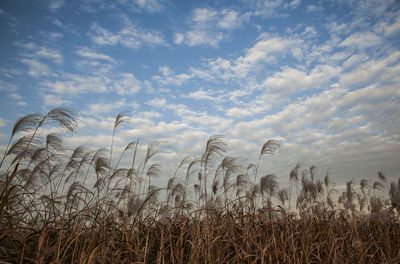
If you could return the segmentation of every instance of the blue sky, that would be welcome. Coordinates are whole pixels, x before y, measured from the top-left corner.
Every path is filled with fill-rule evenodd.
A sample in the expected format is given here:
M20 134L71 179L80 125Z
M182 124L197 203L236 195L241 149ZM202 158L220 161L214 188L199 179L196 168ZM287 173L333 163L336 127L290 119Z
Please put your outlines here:
M276 155L264 159L262 165L265 172L277 174L283 187L286 183L290 169L299 161L306 166L316 164L322 177L328 169L337 186L342 186L346 180L363 178L375 179L377 171L383 171L390 180L400 176L400 5L397 0L373 1L344 1L340 0L318 1L244 0L238 1L97 0L65 1L61 0L2 0L0 4L0 144L3 151L13 124L20 116L35 112L43 113L55 107L66 106L79 110L80 118L77 132L67 138L66 143L74 147L83 144L96 148L110 146L114 118L121 110L129 114L129 120L118 133L116 139L116 152L138 137L144 143L156 140L161 141L159 160L167 172L175 167L184 156L201 154L207 138L212 135L225 135L229 145L230 154L244 157L245 162L255 162L262 144L268 139L277 138L282 140L281 150Z

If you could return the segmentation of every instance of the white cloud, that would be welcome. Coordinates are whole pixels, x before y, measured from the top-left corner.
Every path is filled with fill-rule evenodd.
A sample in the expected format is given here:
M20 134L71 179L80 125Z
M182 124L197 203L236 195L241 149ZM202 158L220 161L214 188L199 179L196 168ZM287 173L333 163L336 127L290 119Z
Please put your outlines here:
M341 71L339 67L335 68L328 65L318 65L308 73L294 68L286 67L283 71L274 73L274 75L266 79L263 84L266 88L269 93L270 91L279 93L280 95L289 94L312 89L326 89L329 83L333 77L337 77Z
M285 1L281 0L247 0L249 3L252 10L252 15L259 16L268 17L279 16L278 9L281 8Z
M64 0L49 0L49 4L48 7L51 11L55 11L60 8L64 5Z
M289 7L291 8L295 8L299 6L301 2L301 0L294 0L290 2Z
M53 41L55 41L64 37L64 35L62 33L58 32L45 32L46 35Z
M132 49L137 49L144 45L156 46L165 45L166 44L162 35L159 31L153 30L147 30L141 29L134 25L126 18L124 18L124 26L121 30L116 32L112 32L94 23L91 28L93 32L89 33L90 38L91 36L92 41L99 45L115 45L119 44Z
M86 47L84 47L76 51L79 56L95 60L104 60L108 61L112 63L115 63L114 59L107 55L100 53L98 53Z
M43 103L47 106L55 106L68 105L72 103L72 102L68 100L64 100L58 95L48 94L46 94L42 96L43 98Z
M244 55L240 56L235 59L227 59L219 57L215 59L210 59L206 60L202 68L189 67L189 72L177 75L174 75L169 68L160 67L161 76L154 76L153 78L163 85L171 84L180 85L184 82L195 77L208 81L217 82L221 81L228 82L235 80L239 82L242 81L246 82L247 86L252 86L249 76L250 75L254 76L266 69L269 64L273 65L277 63L280 58L289 54L301 56L296 53L301 53L304 51L293 51L294 47L298 47L303 45L303 40L296 38L285 38L272 36L262 33L256 42L253 46L246 50ZM168 69L168 74L165 73Z
M200 125L204 129L206 129L216 132L224 131L233 121L233 120L214 115L210 115L206 112L201 112L190 110L187 105L181 104L167 103L166 98L155 98L149 101L145 104L158 108L171 110L175 115L181 118L182 122L189 124L193 124Z
M177 44L181 44L184 40L184 35L182 33L176 32L174 35L174 43Z
M162 116L162 114L158 112L154 111L143 111L145 112L141 112L140 115L140 116L144 116L142 117L149 119L154 118L158 118Z
M122 36L109 31L108 30L101 27L96 24L93 24L91 28L95 32L90 34L91 39L92 37L92 41L99 45L115 45L121 41Z
M206 112L197 112L188 115L180 116L183 120L185 122L191 123L201 127L207 131L208 130L213 134L217 134L221 133L231 126L233 122L233 120L215 115L211 115Z
M113 88L117 94L122 95L132 95L136 93L141 89L142 85L140 81L136 79L136 78L133 74L129 73L121 73L119 78L113 82Z
M219 43L224 39L224 34L221 32L211 32L204 30L192 30L187 32L186 31L184 40L187 45L192 47L197 46L204 45L214 47L218 47Z
M348 23L340 23L336 21L334 21L326 25L330 33L339 34L339 35L342 34L349 35L351 31L351 25Z
M155 123L149 120L143 119L148 122L143 122L140 124L136 123L133 129L126 129L120 132L120 137L124 137L124 138L132 140L132 138L136 137L143 138L153 138L162 136L164 137L170 135L175 135L184 129L188 128L188 125L177 121L173 121L169 123L163 122ZM126 142L128 140L123 140Z
M363 49L380 45L382 43L382 39L378 36L375 34L371 32L358 32L353 34L352 34L339 44L340 47L350 46L358 48Z
M308 5L306 10L308 11L306 12L319 12L323 10L322 7L323 6L312 5Z
M235 73L234 64L235 63L223 58L219 58L212 60L208 60L206 67L208 67L204 70L199 70L191 69L193 73L200 78L208 80L212 80L216 78L221 78L219 79L227 80L235 77Z
M223 7L219 4L196 5L182 22L180 15L172 18L169 10L150 22L151 16L134 12L161 12L164 2L175 9L175 3L151 0L86 0L81 4L107 15L89 29L92 45L82 44L79 34L71 35L75 39L65 38L59 41L62 36L41 30L37 36L26 36L32 41L38 39L47 45L28 43L16 47L29 74L40 79L33 79L32 87L39 83L40 95L45 107L61 105L75 105L74 97L96 103L86 105L80 123L81 131L69 139L74 145L91 144L95 147L110 146L115 112L134 110L123 129L118 131L116 139L116 157L122 145L139 137L142 143L153 138L167 140L167 153L160 158L162 164L173 164L183 154L201 154L209 134L226 134L230 148L250 162L267 138L284 138L281 154L262 161L262 168L283 173L278 176L287 176L289 166L295 165L298 159L324 166L341 167L333 173L349 168L349 177L358 177L357 167L370 172L396 158L400 148L399 141L400 53L396 52L396 38L400 30L398 14L391 10L381 12L389 6L381 2L365 1L335 2L335 6L352 11L347 16L305 13L306 19L301 15L294 25L289 18L284 24L277 23L301 5L308 11L324 11L320 2L315 5L299 0L244 0L244 5L229 3ZM224 41L241 40L223 51L201 49L181 58L176 66L163 66L169 57L168 46L161 31L151 30L147 25L154 25L169 30L159 23L171 21L174 26L168 37L171 43L196 47L219 47ZM0 69L0 91L16 105L26 105L22 88L26 80L15 70ZM60 14L61 21L53 17L53 22L67 32L71 33L76 21L69 22ZM111 56L117 47L133 48L123 56ZM250 21L263 26L264 31L257 39L254 25L245 25ZM165 53L156 61L151 56L158 54L160 45ZM280 16L279 21L270 24L271 16ZM361 17L358 9L372 9ZM132 65L129 56L139 54ZM137 49L152 46L142 54ZM57 69L73 67L67 73ZM373 6L380 9L373 17ZM120 25L113 24L109 19L120 21ZM0 117L0 126L8 125ZM234 36L235 30L240 28L240 35ZM135 18L120 15L125 12ZM191 63L186 70L181 68ZM116 97L126 98L112 101Z
M146 89L143 89L145 93L150 94L154 94L156 90L152 85L150 81L148 80L144 80L143 83L143 87Z
M0 91L4 91L13 92L17 90L17 86L14 84L8 82L4 82L6 81L0 79Z
M101 0L81 0L80 8L85 11L90 12L96 12L101 10L105 10L110 11L119 8L127 9L131 11L138 12L145 11L151 13L161 12L164 8L163 4L158 0L117 0L113 1Z
M6 125L6 123L4 119L0 117L0 127L5 127Z
M149 12L160 12L163 8L163 6L156 0L132 0L131 2L138 6L140 8ZM119 1L122 2L126 2L125 0Z
M385 139L384 131L390 128L394 132L396 126L390 127L398 117L399 106L388 102L384 99L396 95L395 86L383 88L369 87L356 91L354 95L348 97L345 90L338 88L324 91L307 99L298 101L285 106L283 110L273 114L267 114L262 118L239 122L225 133L230 138L245 139L251 142L260 142L263 137L271 138L281 134L285 140L282 146L281 154L270 158L274 168L292 166L297 162L296 158L300 158L305 161L316 163L321 167L328 166L338 162L344 162L352 164L365 164L368 160L373 161L373 156L382 151L386 153L388 146L385 141L395 142L397 140L389 136L392 132ZM341 166L337 172L341 174L351 167L346 165L346 169ZM390 143L391 151L396 151L400 146L396 146ZM290 161L291 165L283 164L282 156L286 162ZM358 153L364 153L363 158L354 159L354 157L361 157ZM353 168L352 172L358 173Z
M48 91L56 94L65 95L72 95L83 94L92 92L93 93L103 93L109 91L107 84L111 81L107 77L95 76L87 76L75 74L66 74L62 76L62 81L60 77L60 79L55 81L45 81L41 83L41 86Z
M233 60L230 60L219 57L215 59L211 59L207 60L204 68L197 68L191 67L190 70L191 75L195 76L204 80L211 81L221 80L225 81L236 80L245 80L248 82L247 78L249 74L256 75L269 64L275 64L279 58L287 52L293 47L301 44L301 41L297 39L287 39L279 37L271 37L262 33L259 40L250 48L245 51L245 55L239 57Z
M399 76L399 64L400 52L395 52L384 58L380 60L370 60L361 64L356 68L350 72L341 75L340 80L340 84L345 87L351 87L357 85L379 80L383 82L398 82L400 77ZM396 65L392 66L394 62Z
M196 46L205 46L218 47L221 41L228 39L231 31L242 26L243 23L248 19L248 15L243 15L234 10L228 9L224 9L218 10L210 8L195 8L192 13L189 23L189 29L184 33L175 32L174 39L174 43L179 44L184 43L191 47Z
M160 65L159 70L162 75L162 76L167 77L168 77L172 75L172 73L171 69L167 66L161 66Z
M10 93L8 96L13 99L17 99L18 100L22 98L18 93Z
M247 74L251 69L254 66L262 62L270 62L275 60L277 54L280 54L287 49L287 48L291 43L291 41L284 39L280 37L273 37L271 38L267 37L267 38L259 40L252 48L248 49L244 57L240 57L235 61L236 67L236 71L239 73L243 73Z
M354 55L353 55L344 61L342 65L344 69L354 68L356 66L363 62L367 61L370 58L364 54L356 54Z
M192 98L196 100L204 100L219 101L219 98L216 96L214 91L212 90L208 90L208 91L202 89L195 91L181 97L190 98Z
M237 11L225 9L220 12L220 18L217 24L218 27L222 29L234 29L239 27L243 25L242 24L244 19Z
M235 107L226 108L224 111L226 116L236 119L241 119L245 117L250 117L271 110L272 106L272 104L267 104L265 100L264 101L262 97L258 97L254 99L247 101L240 101L229 99L230 102L234 102ZM231 95L228 96L231 97Z
M205 8L197 8L193 10L192 19L195 22L201 24L213 21L214 20L215 20L218 14L216 10Z
M145 103L147 104L154 107L162 107L166 105L166 99L164 98L154 98Z
M377 85L369 85L369 86L352 91L347 92L342 98L336 102L336 105L341 108L347 107L355 105L359 102L375 102L380 99L391 96L400 96L400 91L394 86L389 86L377 87Z
M20 20L19 19L8 12L7 12L2 9L0 9L0 16L2 16L5 20L6 24L10 27L11 30L15 31L17 26L20 24Z
M142 82L135 77L133 73L117 73L106 71L98 71L100 72L95 72L91 75L65 73L61 74L57 80L45 80L40 83L42 93L47 95L52 94L59 96L63 96L63 100L54 100L57 104L64 103L65 97L70 98L77 95L90 93L94 94L109 93L113 92L119 95L132 95L138 92L142 87ZM50 104L51 101L47 100Z
M115 101L114 101L110 103L102 103L90 104L88 105L88 109L84 111L84 114L88 116L100 116L108 113L117 109L120 109L126 107L127 105L124 99L123 100ZM131 104L130 104L131 106L133 105Z
M63 59L62 60L62 56L60 53L50 49L41 47L43 48L41 48L39 49L36 54L38 57L51 59L55 62L58 63L62 63Z
M106 108L106 110L104 114L103 115L100 111L99 113L93 112L93 114L89 116L86 114L90 113L86 111L85 110L79 120L79 127L83 130L81 134L88 134L84 133L93 129L99 133L97 134L101 134L102 131L110 132L112 131L115 119L116 118L108 115L109 113ZM101 103L98 105L102 105ZM97 111L97 109L94 110Z
M25 44L23 44L22 47L29 51L23 54L25 57L39 59L49 59L58 64L60 64L63 62L63 58L62 54L58 51L45 46L40 46L31 42Z
M317 36L318 33L317 32L314 26L307 26L304 31L301 35L304 37L309 38Z
M88 73L92 73L98 76L104 75L102 76L108 75L112 72L111 71L115 69L114 65L108 63L101 60L87 59L83 59L81 60L77 60L74 62L77 69L81 72Z
M69 137L64 139L66 145L77 147L76 146L86 145L84 146L89 146L94 149L106 148L110 146L112 137L111 135L105 135L100 134L96 135L74 135L73 137Z
M378 23L375 27L375 31L380 34L382 34L386 37L395 35L400 33L400 17L398 16L394 19L393 23L387 22L383 22L385 21Z
M254 113L250 111L251 110L244 108L234 107L226 110L226 115L230 117L236 118L240 118L253 115Z
M275 37L263 36L263 33L260 39L250 48L246 52L244 56L241 56L232 61L226 59L220 58L213 60L209 60L207 64L206 74L198 70L197 74L200 78L203 73L205 78L206 80L211 76L226 80L237 78L244 78L250 73L257 73L266 66L266 63L273 63L292 46L298 45L299 41L295 39L286 39L279 37Z
M179 74L174 74L171 69L167 66L160 66L159 69L161 76L159 75L151 77L160 84L166 86L170 85L179 86L183 84L185 82L189 80L194 76L191 73L190 75L185 73Z
M28 74L32 76L33 77L37 78L41 76L47 76L52 75L52 73L49 67L45 64L35 59L23 59L20 61L28 66Z

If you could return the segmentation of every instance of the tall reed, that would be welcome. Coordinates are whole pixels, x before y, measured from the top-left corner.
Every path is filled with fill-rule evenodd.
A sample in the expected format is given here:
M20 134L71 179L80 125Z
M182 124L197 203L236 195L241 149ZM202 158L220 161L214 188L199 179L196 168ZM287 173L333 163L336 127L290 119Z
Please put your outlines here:
M347 181L345 190L337 195L328 173L322 179L317 175L316 166L304 169L298 162L288 174L289 187L280 188L277 176L261 169L262 158L279 150L280 142L272 139L263 144L256 163L241 164L239 157L225 156L228 145L222 136L210 137L205 145L204 153L183 159L167 181L166 187L154 185L156 177L168 177L154 158L159 152L159 142L154 142L142 147L138 138L127 144L117 158L114 144L116 133L128 119L126 114L120 113L115 120L109 149L92 149L82 146L71 149L65 147L60 134L41 135L41 127L55 125L72 132L77 128L76 112L70 109L56 108L44 115L34 114L20 118L15 124L1 161L0 190L0 262L9 263L356 263L400 263L400 222L400 181L390 183L382 172L378 172L378 180L371 185L365 178L357 184L354 180Z

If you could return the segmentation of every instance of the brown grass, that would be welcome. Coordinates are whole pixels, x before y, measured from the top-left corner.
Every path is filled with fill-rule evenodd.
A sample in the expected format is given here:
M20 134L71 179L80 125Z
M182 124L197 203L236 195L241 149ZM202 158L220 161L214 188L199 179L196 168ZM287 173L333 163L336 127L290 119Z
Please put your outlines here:
M334 190L327 175L321 181L316 174L315 165L306 171L299 163L288 174L289 188L279 189L276 176L259 171L259 166L264 156L272 154L279 149L279 141L273 140L267 141L262 147L256 164L241 165L237 158L225 156L227 146L222 136L211 137L206 144L204 153L198 157L185 158L179 165L165 187L152 186L153 179L162 173L162 167L152 161L157 152L158 142L150 144L139 159L140 145L139 140L129 143L119 158L113 158L113 143L115 134L125 120L125 114L119 114L115 122L110 150L91 150L84 147L79 147L71 151L64 149L61 138L55 134L39 137L41 127L50 124L57 124L72 132L76 127L75 112L69 109L57 108L44 115L36 114L27 116L18 120L12 131L10 141L1 163L0 186L0 262L5 263L400 263L400 182L388 183L384 174L378 173L378 180L371 185L364 179L357 188L352 180L347 182L346 189L339 197L338 202L333 201ZM120 167L122 158L130 160L130 167ZM292 195L297 195L296 206L290 204Z

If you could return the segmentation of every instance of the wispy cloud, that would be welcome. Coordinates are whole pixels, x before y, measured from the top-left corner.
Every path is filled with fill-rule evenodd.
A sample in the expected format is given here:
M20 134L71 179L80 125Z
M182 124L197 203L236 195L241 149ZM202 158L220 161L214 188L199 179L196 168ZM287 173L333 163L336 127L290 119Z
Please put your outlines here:
M269 106L265 107L257 106L250 106L250 107L243 108L245 107L233 107L225 110L225 115L232 118L236 119L240 119L244 117L247 117L255 115L259 113L263 112L269 108L271 108Z
M52 94L46 94L44 95L43 96L43 103L47 106L55 107L58 106L66 106L71 104L72 102L69 100L62 99L61 96Z
M0 117L0 127L5 127L6 125L6 123L4 119Z
M185 123L189 125L199 125L205 129L216 132L217 131L222 131L232 124L232 120L228 119L215 115L209 115L206 111L200 112L191 110L187 105L181 104L172 103L168 103L165 98L156 98L149 101L145 103L156 108L166 109L170 110Z
M54 49L44 46L40 46L34 43L30 42L20 45L25 49L25 53L20 54L27 58L31 58L45 60L49 60L55 63L60 64L63 62L63 58L62 53Z
M17 90L17 86L15 84L11 83L5 81L0 79L0 91L1 91L15 92Z
M77 54L82 57L95 60L105 60L111 62L111 63L115 63L114 59L111 57L107 55L100 53L98 53L94 51L87 47L84 47L76 51Z
M161 12L164 8L163 1L155 0L118 0L114 1L100 0L82 0L79 7L83 10L89 12L96 12L102 10L109 10L109 11L117 9L117 8L126 9L136 12L140 12L144 11L150 13L156 13Z
M290 48L302 43L301 39L291 38L285 38L261 34L259 40L250 48L246 50L244 55L240 56L233 60L223 58L209 59L203 69L191 69L198 77L210 80L224 80L226 81L236 79L241 79L246 77L250 74L257 74L269 64L275 64L280 57L287 54L287 52L291 52Z
M399 62L400 56L400 52L396 52L381 59L375 60L371 59L366 62L361 63L351 71L347 72L340 77L340 84L344 87L350 88L359 85L365 84L369 82L376 82L378 81L384 83L397 83L400 78L398 74L400 69Z
M28 67L28 74L32 76L33 77L37 78L41 76L48 76L53 74L49 67L45 64L41 62L36 59L21 59L21 62L27 65Z
M8 25L11 30L15 31L17 27L20 23L20 21L17 17L13 15L9 12L4 11L6 10L0 9L0 16L5 19L6 24Z
M218 96L216 91L212 90L208 90L200 89L199 90L192 92L186 95L182 95L182 97L187 98L192 98L196 100L205 100L216 101L220 101L220 96Z
M114 92L119 95L123 95L128 94L132 95L138 92L142 86L141 82L131 73L120 73L117 75L110 74L109 76L100 76L94 75L82 76L84 75L66 73L66 74L61 75L59 79L54 81L45 81L41 83L41 85L45 91L60 95L70 96L82 94L93 93L95 94L102 93Z
M55 11L61 8L64 4L64 0L49 0L48 7L50 10L54 12Z
M163 9L163 5L157 0L133 0L129 1L123 0L119 0L119 2L124 3L128 5L132 4L133 5L138 8L152 13L155 12L159 12Z
M282 95L284 94L291 95L298 92L307 91L314 89L323 89L327 88L332 78L336 78L340 74L341 70L339 67L334 67L327 65L318 65L308 73L304 71L297 69L286 67L280 72L276 72L271 76L266 79L263 83L263 86L270 92L277 92Z
M345 46L349 46L362 49L380 45L382 43L382 39L380 37L375 34L371 32L358 32L351 35L344 40L338 45L342 47Z
M88 109L84 111L85 115L90 116L101 116L115 110L119 110L122 111L122 108L127 107L127 105L126 101L122 99L122 100L111 102L113 103L103 103L89 104L87 107ZM131 108L134 104L130 104Z
M22 96L17 93L13 92L15 93L12 93L8 94L8 97L12 99L18 100L22 99Z
M184 73L180 74L174 74L171 69L167 66L160 66L159 69L160 75L153 76L152 78L160 84L164 86L172 85L176 86L180 86L181 85L185 82L189 80L193 77L193 74L188 74Z
M229 38L231 30L241 27L244 22L248 19L248 17L234 10L228 9L223 9L219 10L208 8L197 8L193 10L189 23L189 30L182 32L175 32L174 39L174 43L177 44L185 43L189 46L205 46L218 47L219 43Z
M119 78L115 81L112 89L118 94L121 95L125 95L127 94L132 95L138 92L142 87L142 83L131 73L121 73Z
M306 12L317 12L322 11L322 6L313 4L309 4L311 5L308 5L306 10L308 11Z
M41 83L41 87L46 90L45 91L61 95L69 96L88 93L104 93L108 91L107 83L111 82L108 77L93 76L83 76L76 74L65 74L58 80L52 81L48 80Z
M298 1L292 1L289 3L284 2L286 1L280 0L245 0L243 1L247 2L251 10L253 16L273 17L285 15L280 13L280 9L284 8L284 6L293 8L297 6L298 6Z
M380 34L382 34L386 37L392 36L398 34L400 34L400 17L398 16L393 17L395 18L389 19L389 21L383 21L379 23L375 26L375 31Z
M148 30L142 29L134 25L129 19L125 18L123 27L118 32L110 31L100 26L96 23L92 25L89 35L93 42L99 45L109 45L113 46L118 44L132 49L137 49L145 45L156 46L160 46L166 45L164 38L160 32L155 30Z
M378 1L335 1L328 3L291 0L252 0L184 3L160 0L84 0L78 3L45 0L40 2L41 7L25 16L17 16L18 25L14 28L26 33L21 35L9 25L16 13L12 1L1 9L0 16L8 28L4 33L3 65L8 67L0 67L0 91L3 99L2 126L11 126L8 121L28 112L44 111L56 106L77 107L82 113L79 132L68 137L68 142L76 146L83 143L99 147L109 146L114 119L117 112L128 111L130 117L116 136L116 152L121 151L122 145L139 137L142 143L160 138L165 143L166 154L160 154L160 162L169 166L184 155L201 153L208 137L214 134L225 134L232 151L252 162L260 146L266 139L279 138L283 140L281 152L265 161L265 169L285 176L288 168L301 161L324 167L337 167L338 183L346 176L361 177L364 171L375 171L383 165L398 173L395 159L400 150L399 113L400 54L397 38L400 34L398 7L396 0Z

